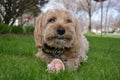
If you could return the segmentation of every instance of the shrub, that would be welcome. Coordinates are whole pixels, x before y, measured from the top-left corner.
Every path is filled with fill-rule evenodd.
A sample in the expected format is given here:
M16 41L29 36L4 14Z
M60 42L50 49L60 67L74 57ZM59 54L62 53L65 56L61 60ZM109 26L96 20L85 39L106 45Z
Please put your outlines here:
M22 26L18 25L19 26L10 26L11 28L11 33L23 33L23 29Z
M9 33L11 29L10 26L9 26L6 24L4 24L0 23L0 33Z
M28 26L30 27L26 27L26 31L29 33L33 33L34 31L34 27L32 26Z
M9 26L6 24L4 24L0 23L0 33L3 33L1 34L6 33L24 33L22 32L27 33L33 33L34 31L34 27L32 26L24 26L24 27L19 25L17 26L15 25Z
M34 31L34 27L32 26L24 26L24 32L27 33L33 33Z

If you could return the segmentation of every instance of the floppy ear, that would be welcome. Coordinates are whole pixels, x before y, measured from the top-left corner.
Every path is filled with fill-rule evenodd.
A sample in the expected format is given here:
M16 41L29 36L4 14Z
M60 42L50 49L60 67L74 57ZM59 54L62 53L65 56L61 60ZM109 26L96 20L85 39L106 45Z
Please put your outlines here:
M39 48L41 48L43 43L43 12L37 19L36 21L34 33L35 43L36 41L36 46Z
M75 18L75 26L76 38L75 40L77 41L75 41L77 45L78 43L79 45L80 41L79 43L81 35L81 31L79 22L77 18Z

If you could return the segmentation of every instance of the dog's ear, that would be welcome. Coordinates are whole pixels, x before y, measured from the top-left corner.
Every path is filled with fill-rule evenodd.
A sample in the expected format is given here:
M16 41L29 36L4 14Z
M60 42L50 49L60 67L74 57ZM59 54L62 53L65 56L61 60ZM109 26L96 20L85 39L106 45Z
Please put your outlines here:
M75 25L75 30L76 34L75 45L81 44L80 43L81 33L80 24L77 18L74 19L75 23L74 21Z
M36 45L38 48L41 48L43 43L43 16L44 14L42 12L41 14L37 19L35 25L34 35L35 39Z

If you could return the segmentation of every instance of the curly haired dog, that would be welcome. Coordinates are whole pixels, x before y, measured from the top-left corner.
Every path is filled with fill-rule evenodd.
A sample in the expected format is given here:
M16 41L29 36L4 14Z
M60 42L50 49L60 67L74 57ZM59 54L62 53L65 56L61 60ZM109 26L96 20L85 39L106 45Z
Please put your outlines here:
M69 12L70 11L60 9L56 9L54 10L50 10L46 12L41 14L38 18L36 24L34 34L36 45L37 46L39 50L37 54L37 56L41 58L43 60L48 64L47 66L48 70L56 72L59 72L61 70L66 70L64 69L71 70L76 70L81 62L87 60L87 53L89 45L87 39L85 38L80 30L80 25L76 17Z

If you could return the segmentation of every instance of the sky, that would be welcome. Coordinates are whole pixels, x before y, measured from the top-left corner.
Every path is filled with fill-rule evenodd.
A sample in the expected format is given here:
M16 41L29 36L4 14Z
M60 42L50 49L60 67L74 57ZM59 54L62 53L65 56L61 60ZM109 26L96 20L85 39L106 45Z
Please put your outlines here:
M108 13L108 18L111 18L111 16L114 20L118 18L119 16L120 18L120 14L115 8L111 8L109 9L107 15ZM101 9L98 10L94 13L92 19L93 17L93 21L100 21L101 19ZM106 10L108 9L104 8L103 11L103 18L105 21L106 16L105 18L106 13Z

